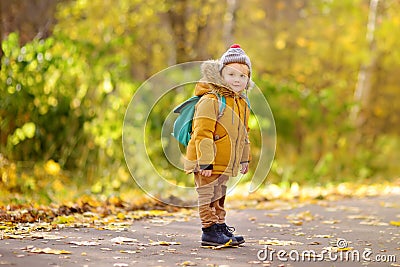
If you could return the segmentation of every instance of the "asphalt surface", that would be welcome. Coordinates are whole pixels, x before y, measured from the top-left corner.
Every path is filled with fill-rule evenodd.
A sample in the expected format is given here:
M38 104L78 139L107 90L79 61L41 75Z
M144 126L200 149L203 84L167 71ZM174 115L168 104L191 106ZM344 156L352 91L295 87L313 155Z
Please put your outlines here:
M151 218L133 222L133 224L116 230L98 230L90 228L66 228L49 232L44 232L42 237L17 239L0 239L0 266L27 266L31 267L56 266L221 266L330 266L400 266L400 227L396 225L400 220L400 195L391 196L357 199L349 199L332 202L321 201L314 204L303 204L279 202L266 203L262 209L228 209L228 225L236 226L236 233L244 235L246 242L241 246L218 249L202 248L200 244L201 227L195 210L191 214ZM63 250L67 254L45 254L51 250Z

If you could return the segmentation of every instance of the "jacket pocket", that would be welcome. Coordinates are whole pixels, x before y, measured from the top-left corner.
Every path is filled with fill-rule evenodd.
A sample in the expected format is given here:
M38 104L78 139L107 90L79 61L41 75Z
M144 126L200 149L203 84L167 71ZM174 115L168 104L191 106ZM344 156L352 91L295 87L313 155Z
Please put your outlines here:
M215 164L217 165L221 165L228 166L230 161L231 155L232 146L231 145L231 141L228 134L219 139L214 142L215 146L216 155L215 156Z

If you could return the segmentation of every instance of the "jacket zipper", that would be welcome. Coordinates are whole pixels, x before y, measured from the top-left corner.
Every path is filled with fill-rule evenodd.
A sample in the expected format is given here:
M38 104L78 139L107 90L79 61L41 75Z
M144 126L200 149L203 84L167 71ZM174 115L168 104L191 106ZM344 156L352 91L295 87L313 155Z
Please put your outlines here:
M235 143L234 156L234 160L232 166L232 175L234 172L234 167L236 163L237 153L237 147L239 138L240 130L240 107L236 100L236 94L234 97L234 104L232 113L233 112L234 112L235 107L237 104L238 108L238 115L239 119L238 126L238 132L237 137ZM233 121L233 113L232 114L232 123Z

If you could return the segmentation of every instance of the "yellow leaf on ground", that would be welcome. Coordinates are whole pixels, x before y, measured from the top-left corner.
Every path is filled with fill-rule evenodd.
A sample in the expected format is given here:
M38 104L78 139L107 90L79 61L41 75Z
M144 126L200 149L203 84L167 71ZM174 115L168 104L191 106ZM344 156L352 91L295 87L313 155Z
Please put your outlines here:
M324 234L318 234L320 235L315 235L312 237L319 238L332 238L333 236L332 235Z
M99 242L91 241L70 241L69 244L73 244L79 246L96 246L101 244Z
M337 251L348 251L353 250L353 247L346 247L342 248L337 248Z
M200 246L203 248L209 248L214 250L218 250L223 248L232 247L231 242L232 244L232 240L229 240L228 242L222 245L218 246Z
M48 247L43 249L34 247L33 249L28 252L33 253L53 254L57 255L64 254L71 254L71 252L69 251L64 250L52 249Z
M119 236L119 237L112 238L110 241L114 243L121 244L136 242L139 242L137 241L139 240L135 239L124 237Z
M22 239L25 237L21 235L7 234L6 234L5 233L4 238L13 239Z
M117 214L117 218L121 220L125 219L125 215L124 214L120 212L120 213Z
M378 220L373 220L375 221L362 221L358 224L366 225L375 226L387 226L388 224L389 223L382 222Z
M324 247L323 250L325 250L329 252L333 252L337 253L335 252L346 251L350 251L354 249L353 247L349 247L339 248L335 246L334 247L330 246L331 247Z
M396 226L400 226L400 221L390 221L390 225Z
M284 240L279 240L275 239L273 240L259 240L259 245L270 245L281 246L298 245L303 245L303 243L295 241L289 240L290 241Z
M133 254L139 253L141 251L129 250L121 250L118 252L122 253Z
M174 245L178 245L182 244L180 242L176 242L162 241L158 241L156 242L152 241L151 240L150 245L156 246L154 245L161 245L165 246Z
M71 215L67 216L59 216L55 219L54 223L57 224L69 224L75 222L75 218Z
M194 262L189 261L185 261L179 264L181 266L196 266L198 265Z
M339 220L326 220L321 222L324 224L336 224L342 222Z
M283 228L287 228L291 226L288 224L284 224L268 223L260 223L257 225L263 226L270 227Z
M49 233L35 232L37 233L32 233L30 236L30 237L35 238L48 240L52 240L63 239L67 237L58 235L47 234Z
M290 220L289 222L294 225L296 226L300 226L303 225L303 221L299 220Z

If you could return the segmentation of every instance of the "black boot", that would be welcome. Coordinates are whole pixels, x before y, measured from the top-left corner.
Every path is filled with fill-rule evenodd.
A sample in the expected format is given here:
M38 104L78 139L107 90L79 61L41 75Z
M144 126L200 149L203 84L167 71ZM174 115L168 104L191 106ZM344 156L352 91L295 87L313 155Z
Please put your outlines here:
M231 245L238 245L237 241L232 238L228 237L223 233L221 227L217 224L215 224L211 226L206 228L202 228L203 233L202 234L202 246L218 246L223 245L230 241L231 239Z
M220 228L224 235L225 235L229 238L233 238L236 239L237 243L240 244L244 243L245 241L243 237L243 236L232 235L236 228L228 226L224 223L221 224L218 224L219 229Z

